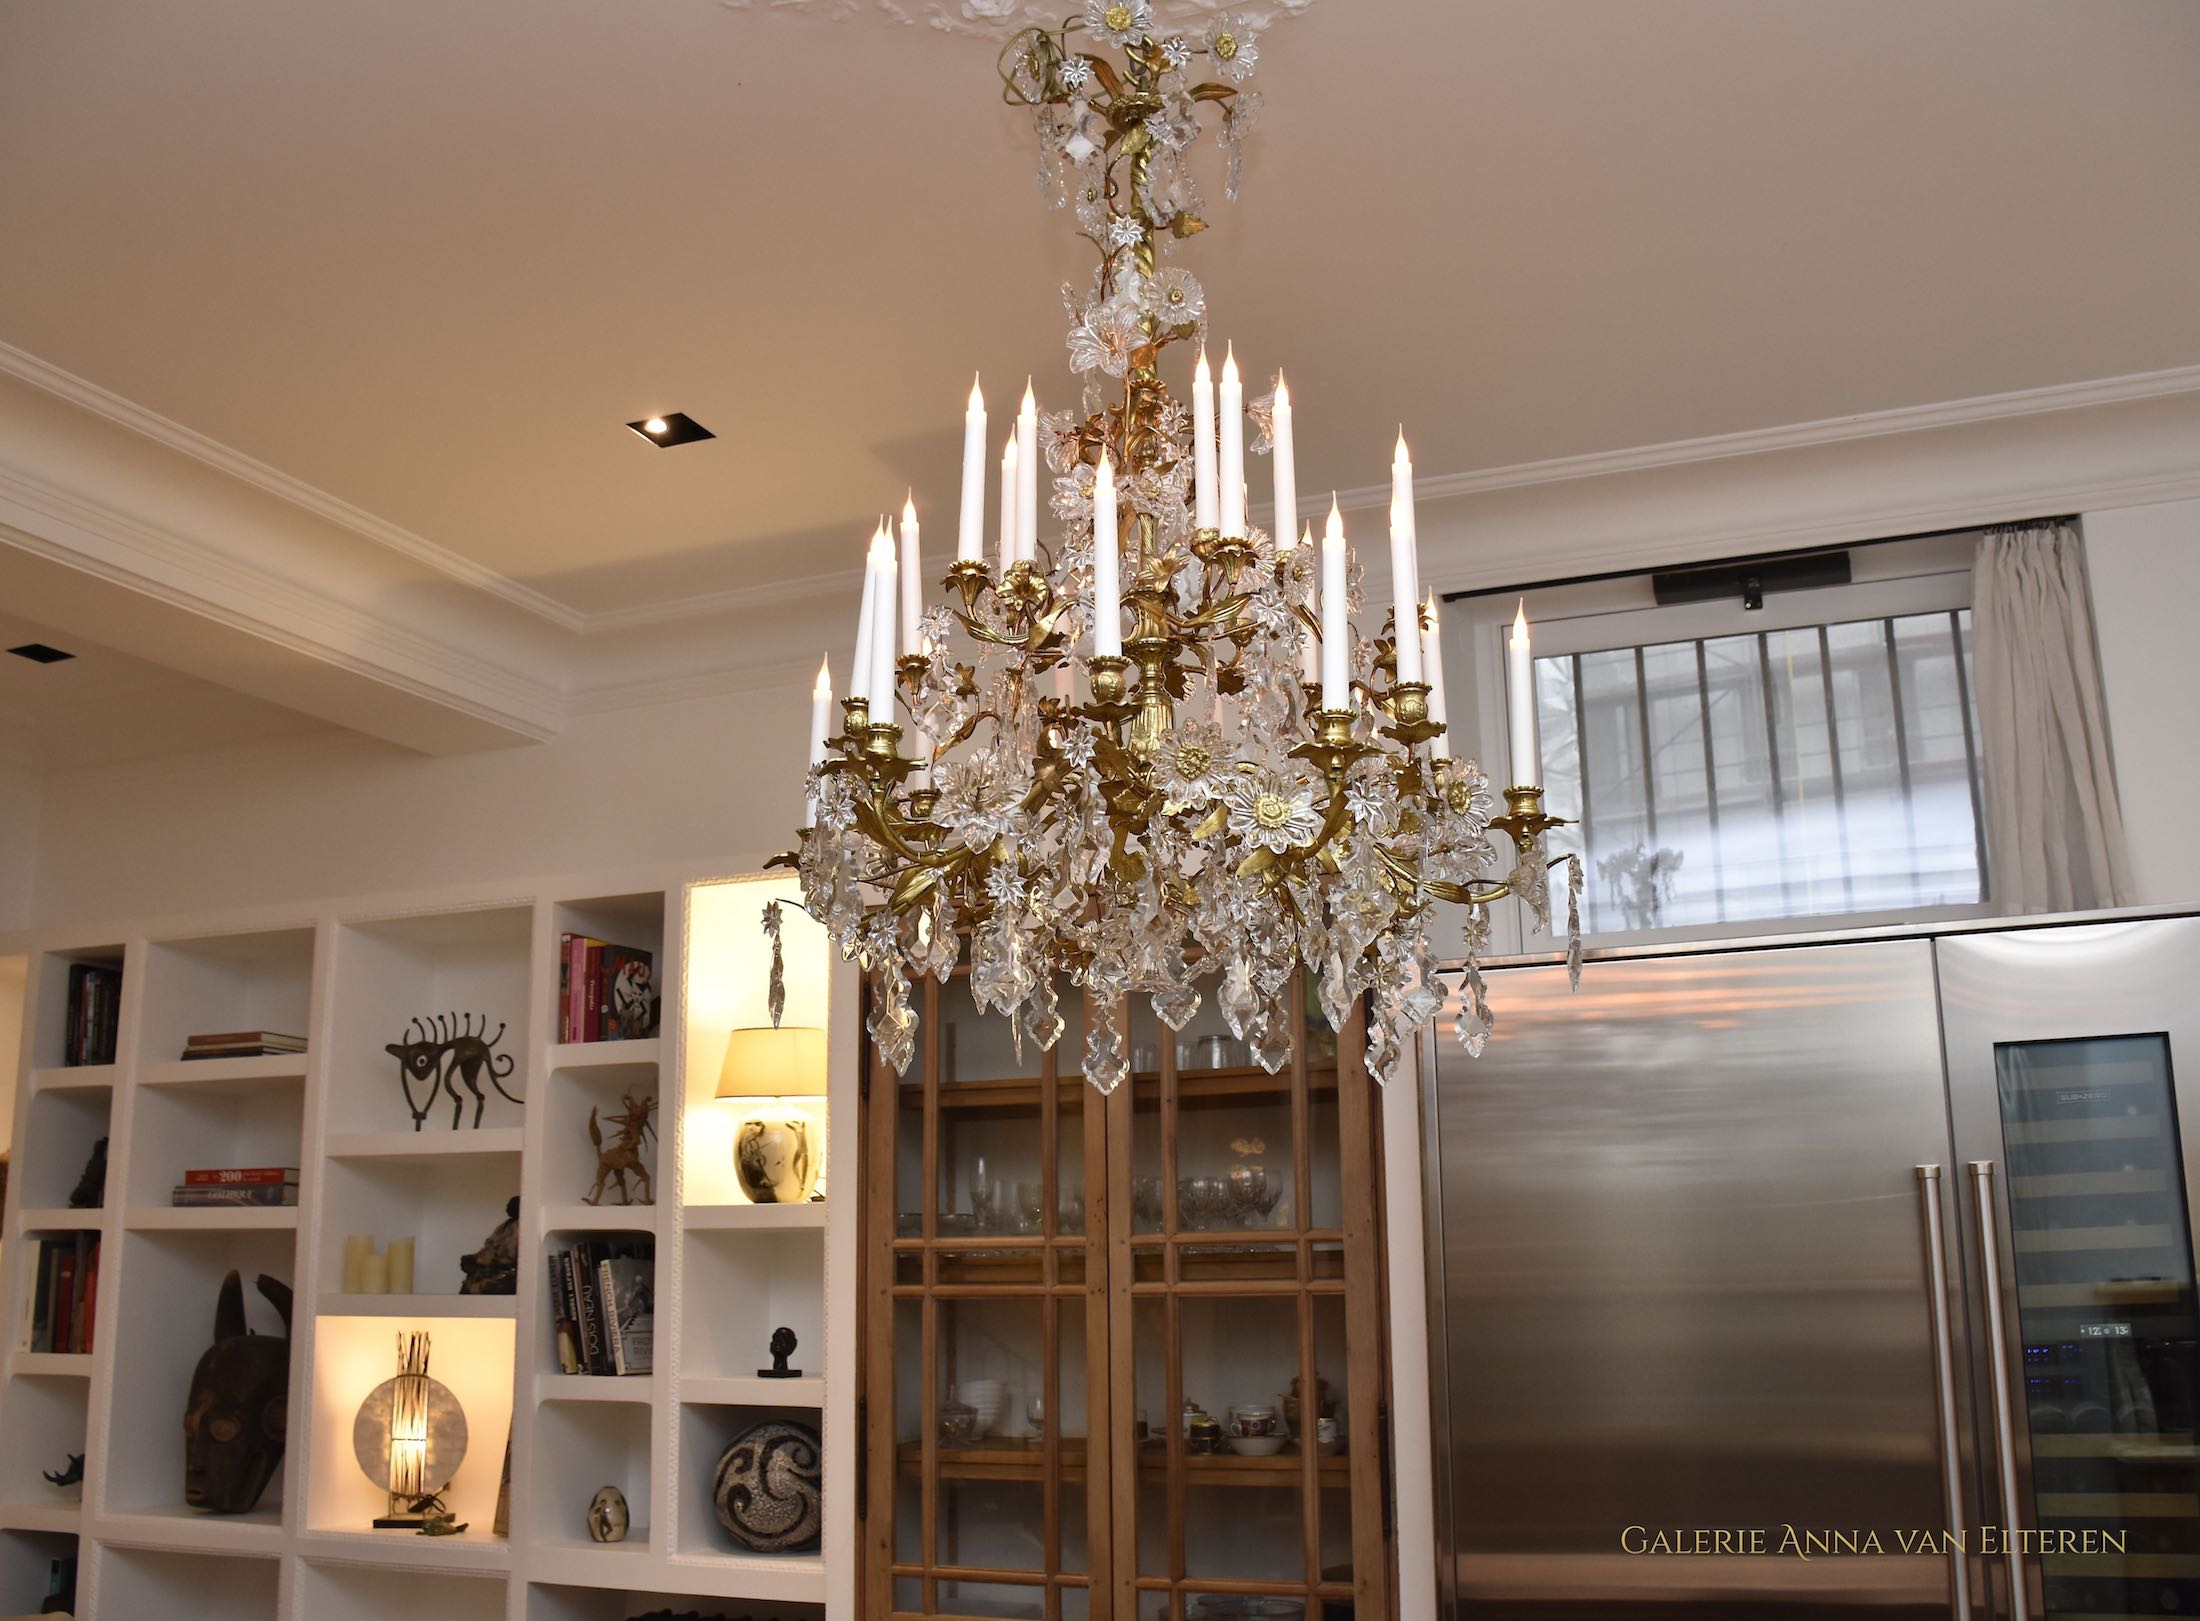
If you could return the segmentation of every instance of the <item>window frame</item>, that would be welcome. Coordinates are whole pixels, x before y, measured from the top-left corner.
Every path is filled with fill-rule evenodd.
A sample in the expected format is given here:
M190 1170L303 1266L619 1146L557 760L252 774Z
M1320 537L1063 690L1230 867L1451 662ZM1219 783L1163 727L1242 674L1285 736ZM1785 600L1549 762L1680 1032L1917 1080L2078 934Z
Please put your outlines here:
M1659 606L1651 597L1650 573L1478 595L1446 604L1445 637L1452 670L1465 665L1471 673L1473 737L1459 739L1456 752L1471 754L1489 768L1509 758L1507 636L1516 604L1525 601L1537 659L1971 608L1975 531L1852 549L1855 576L1850 584L1770 595L1756 611L1733 601ZM1989 869L1985 899L1975 903L1876 911L1830 912L1629 930L1584 932L1585 943L1594 948L1705 943L1924 922L1935 923L2001 916ZM1563 872L1552 873L1553 930L1537 930L1518 905L1492 908L1493 948L1503 954L1563 951L1566 897ZM1566 814L1572 807L1553 805L1552 814Z

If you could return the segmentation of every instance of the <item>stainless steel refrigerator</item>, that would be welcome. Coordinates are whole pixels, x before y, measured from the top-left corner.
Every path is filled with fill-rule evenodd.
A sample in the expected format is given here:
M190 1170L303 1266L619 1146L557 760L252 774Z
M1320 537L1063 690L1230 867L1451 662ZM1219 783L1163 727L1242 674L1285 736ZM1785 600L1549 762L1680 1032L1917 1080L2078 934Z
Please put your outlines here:
M1429 1185L1443 1588L1454 1617L2056 1617L2200 1615L2200 1485L2190 1169L2178 1136L2200 1068L2200 919L2176 918L1599 958L1572 992L1560 967L1492 972L1498 1034L1477 1060L1440 1035L1428 1071Z

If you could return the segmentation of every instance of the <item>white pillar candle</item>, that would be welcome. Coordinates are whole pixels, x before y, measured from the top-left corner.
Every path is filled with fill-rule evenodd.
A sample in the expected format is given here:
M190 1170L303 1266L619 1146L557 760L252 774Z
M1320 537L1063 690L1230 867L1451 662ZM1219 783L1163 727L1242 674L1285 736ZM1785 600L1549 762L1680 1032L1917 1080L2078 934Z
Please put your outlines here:
M1271 530L1280 551L1290 551L1296 538L1298 527L1295 481L1295 455L1291 404L1286 382L1279 375L1274 400L1271 434L1273 442L1274 512Z
M1073 701L1073 667L1069 660L1065 659L1054 667L1052 674L1053 695L1057 701L1067 706Z
M1202 348L1195 371L1193 398L1194 526L1200 530L1213 530L1217 523L1217 485L1215 401L1214 385L1206 354Z
M1331 711L1356 709L1357 701L1350 684L1350 641L1346 579L1348 556L1340 509L1334 496L1323 540L1320 613L1322 628L1322 706Z
M1540 763L1529 630L1523 598L1516 613L1508 644L1508 679L1511 785L1515 787L1540 786Z
M1394 625L1396 632L1397 680L1402 683L1418 683L1424 679L1423 652L1417 624L1419 597L1411 459L1401 430L1394 455L1391 521L1391 553Z
M823 765L828 757L828 740L832 732L832 688L828 660L822 658L817 678L814 685L810 735L809 764L813 768ZM817 795L813 790L807 797L808 825L816 826Z
M866 556L866 568L860 605L857 638L852 660L849 694L850 701L867 700L870 696L873 671L873 650L876 595L875 590L879 551L879 534L875 529Z
M1432 590L1423 605L1424 628L1421 633L1426 678L1430 686L1428 701L1429 718L1440 725L1449 725L1441 642L1440 606ZM1431 740L1431 754L1434 759L1447 759L1452 755L1448 730Z
M918 650L919 635L918 627L922 606L922 590L919 523L913 506L913 494L906 498L900 521L900 558L898 571L901 623L901 647L913 653Z
M388 1292L392 1294L410 1294L414 1291L415 1238L408 1237L400 1239L392 1239L388 1246L386 1266L386 1280Z
M982 561L985 492L984 488L986 411L978 381L975 376L966 412L958 541L958 560L969 564Z
M890 529L882 518L877 543L880 558L876 605L873 616L874 660L872 679L873 721L882 723L894 720L897 642L895 619L898 568Z
M380 1295L388 1293L388 1258L386 1253L368 1253L361 1260L358 1294Z
M368 1234L354 1234L346 1236L343 1271L343 1292L347 1294L361 1294L365 1258L374 1251L374 1238Z
M1219 451L1218 483L1219 503L1217 526L1223 536L1242 538L1245 532L1244 409L1242 381L1234 359L1234 348L1227 350L1221 377L1218 404Z
M998 550L998 575L1004 579L1017 558L1017 514L1018 458L1016 441L1012 433L1005 446L1000 475L1000 516Z
M1301 625L1301 666L1300 673L1302 684L1309 688L1317 684L1319 679L1320 659L1319 641L1311 628ZM1299 540L1299 544L1311 550L1314 543L1309 520Z
M1018 472L1017 559L1023 561L1035 561L1038 524L1038 481L1040 464L1036 402L1029 380L1020 407L1017 422Z
M1117 496L1112 464L1104 449L1094 481L1094 652L1097 657L1120 657L1122 648Z

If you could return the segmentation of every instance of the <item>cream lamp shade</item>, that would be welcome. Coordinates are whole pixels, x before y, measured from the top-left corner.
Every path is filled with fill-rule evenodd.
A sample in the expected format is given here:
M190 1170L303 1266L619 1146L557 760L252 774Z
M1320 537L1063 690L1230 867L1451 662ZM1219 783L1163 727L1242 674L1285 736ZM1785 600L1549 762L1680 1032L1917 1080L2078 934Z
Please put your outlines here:
M717 1098L820 1096L827 1094L826 1041L822 1027L738 1027L730 1035L715 1094Z

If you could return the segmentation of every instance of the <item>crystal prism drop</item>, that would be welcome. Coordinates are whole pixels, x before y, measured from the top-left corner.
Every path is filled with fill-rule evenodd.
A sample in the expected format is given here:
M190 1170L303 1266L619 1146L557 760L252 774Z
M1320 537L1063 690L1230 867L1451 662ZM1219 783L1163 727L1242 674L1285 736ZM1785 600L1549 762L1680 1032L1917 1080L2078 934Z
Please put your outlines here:
M1094 1008L1083 1068L1084 1077L1102 1095L1111 1094L1130 1071L1123 1038L1124 999L1118 997L1099 1001Z
M1267 1074L1277 1074L1289 1065L1294 1049L1287 1016L1282 1010L1271 1008L1264 1017L1252 1043L1252 1056Z
M1326 959L1320 984L1320 1003L1325 1018L1333 1031L1341 1034L1350 1019L1354 1000L1341 953L1333 950Z
M1058 994L1051 979L1041 979L1033 995L1025 1006L1022 1018L1023 1030L1035 1041L1042 1051L1051 1050L1067 1028L1058 1008Z
M1172 1032L1181 1030L1198 1011L1203 999L1200 992L1188 982L1178 982L1153 993L1149 1000L1154 1013Z

